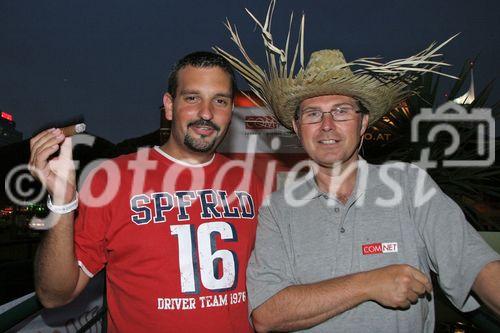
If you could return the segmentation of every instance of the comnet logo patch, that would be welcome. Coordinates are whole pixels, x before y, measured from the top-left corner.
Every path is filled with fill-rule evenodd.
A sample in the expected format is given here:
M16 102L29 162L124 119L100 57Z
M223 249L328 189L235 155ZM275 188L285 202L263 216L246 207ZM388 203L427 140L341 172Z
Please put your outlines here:
M397 253L398 251L398 243L396 242L388 242L386 243L377 243L362 245L362 254L365 255L379 254L388 253Z

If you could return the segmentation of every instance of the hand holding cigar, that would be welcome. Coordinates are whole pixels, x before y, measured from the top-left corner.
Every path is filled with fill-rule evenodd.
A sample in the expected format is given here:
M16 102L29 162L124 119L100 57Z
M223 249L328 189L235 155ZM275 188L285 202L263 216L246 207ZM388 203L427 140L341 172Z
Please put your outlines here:
M30 156L29 169L32 175L42 183L48 191L56 205L65 204L72 201L75 197L76 183L75 165L72 156L72 140L68 137L84 132L86 127L83 123L57 128L50 128L39 133L30 140Z
M82 133L85 131L86 127L85 123L81 123L77 124L71 125L61 128L60 129L66 138L67 137L74 136L74 135Z

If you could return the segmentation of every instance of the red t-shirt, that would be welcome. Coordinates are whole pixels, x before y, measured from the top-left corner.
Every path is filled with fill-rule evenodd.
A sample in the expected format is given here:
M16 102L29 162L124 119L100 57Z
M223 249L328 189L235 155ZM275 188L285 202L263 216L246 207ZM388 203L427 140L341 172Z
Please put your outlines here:
M174 160L158 148L141 150L137 153L106 161L90 173L81 189L79 214L75 226L75 248L77 260L84 271L91 277L106 266L108 313L108 328L110 332L252 332L248 317L246 289L246 266L254 244L258 209L262 200L262 183L247 169L234 165L243 162L231 161L217 153L211 162L195 166Z

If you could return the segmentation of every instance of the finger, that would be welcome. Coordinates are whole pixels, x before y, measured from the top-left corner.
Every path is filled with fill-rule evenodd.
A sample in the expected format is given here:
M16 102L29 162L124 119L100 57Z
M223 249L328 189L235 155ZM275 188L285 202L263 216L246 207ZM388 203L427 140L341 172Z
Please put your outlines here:
M42 178L44 170L46 170L48 164L48 160L49 156L55 153L59 149L59 145L55 145L47 147L38 154L37 157L30 166L30 170L31 174L40 179Z
M52 146L52 145L61 143L64 139L64 135L57 129L53 131L49 133L48 133L37 141L33 146L31 150L31 151L33 158L36 158L36 155L40 152L38 151L42 150L48 146Z
M31 146L31 150L33 151L40 147L42 145L48 140L59 133L55 134L57 129L51 129L42 132L30 140Z
M406 300L408 301L401 302L398 307L399 308L403 309L407 309L410 308L411 304L410 301Z
M427 276L419 270L415 268L411 267L412 268L411 272L414 278L425 286L426 291L430 293L431 291L432 293L432 284Z
M419 296L415 293L413 291L409 290L407 293L407 300L412 304L416 304L419 298Z
M51 146L48 146L39 152L35 161L35 167L39 169L44 169L48 163L49 159L49 157L58 151L60 147L58 144L55 144Z
M36 156L36 152L41 145L43 144L52 137L51 133L56 129L50 129L48 130L43 131L34 137L30 139L30 159L29 164L34 164L34 160Z
M33 147L34 143L38 141L40 138L49 133L55 130L55 128L52 128L45 130L39 133L30 139L30 150Z
M46 156L40 156L41 152L46 150L47 149L51 149L53 154L58 149L54 150L56 145L58 147L61 142L62 142L63 138L59 137L52 137L51 139L47 140L44 144L39 146L35 151L32 151L30 158L30 164L36 166L34 167L40 168L40 163L42 164L46 164L46 161L42 160L44 159L48 159L50 155Z
M416 280L413 280L409 287L410 290L418 295L422 295L426 293L427 290L426 289L425 285L415 279Z

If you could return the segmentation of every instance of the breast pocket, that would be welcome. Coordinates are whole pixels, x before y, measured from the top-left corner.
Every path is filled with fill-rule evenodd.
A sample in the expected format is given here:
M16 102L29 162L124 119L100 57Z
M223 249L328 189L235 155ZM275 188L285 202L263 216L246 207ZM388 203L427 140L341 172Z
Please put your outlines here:
M304 253L296 256L296 261L294 267L296 278L300 284L314 283L329 279L333 277L333 268L335 264L334 259L330 257L319 256L316 254L306 254Z
M314 228L303 223L299 225L291 225L288 230L291 241L292 256L293 260L292 265L295 277L298 283L303 284L319 282L333 277L335 265L335 245L330 230L320 227Z

